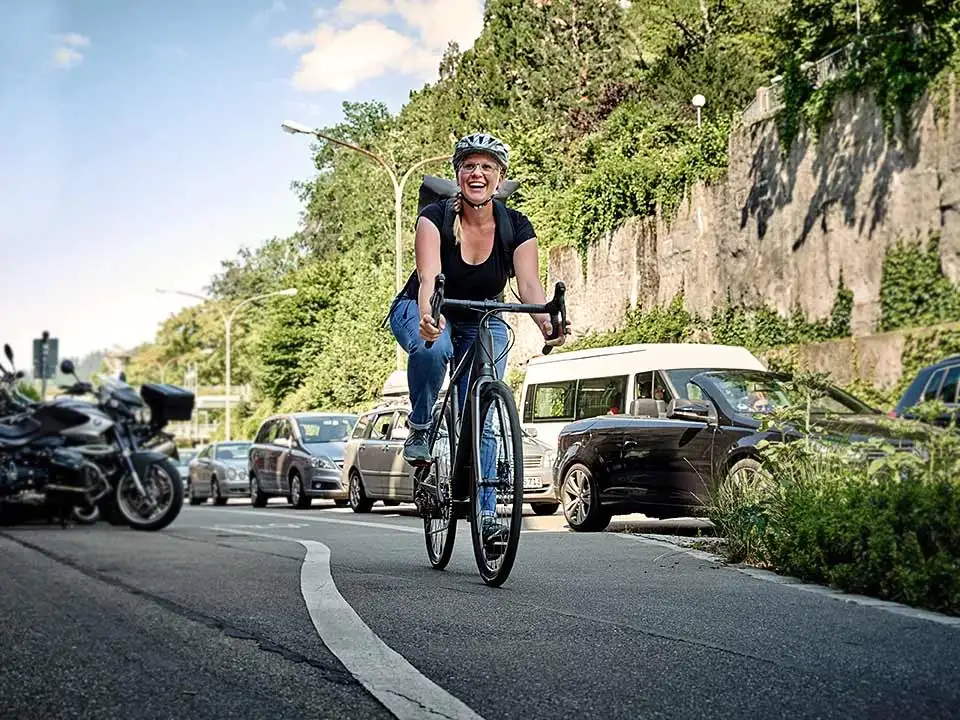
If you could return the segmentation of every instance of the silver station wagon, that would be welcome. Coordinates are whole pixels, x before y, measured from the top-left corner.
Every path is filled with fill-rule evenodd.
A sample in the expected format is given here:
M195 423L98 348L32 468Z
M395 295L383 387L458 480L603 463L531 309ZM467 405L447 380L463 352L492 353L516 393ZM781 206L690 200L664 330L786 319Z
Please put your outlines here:
M361 415L344 452L343 484L349 488L349 503L354 512L368 512L375 501L380 500L386 505L396 505L402 502L413 502L413 468L404 461L402 454L404 441L408 435L407 417L411 407L403 402L381 406ZM535 514L551 515L560 507L552 479L554 452L543 443L525 435L523 439L524 467L524 500L531 505Z
M266 419L259 428L250 452L248 475L250 499L255 507L264 507L270 497L285 496L296 508L308 508L314 498L334 499L337 505L347 505L347 486L341 482L344 446L357 420L357 415L341 413L301 412L275 415Z

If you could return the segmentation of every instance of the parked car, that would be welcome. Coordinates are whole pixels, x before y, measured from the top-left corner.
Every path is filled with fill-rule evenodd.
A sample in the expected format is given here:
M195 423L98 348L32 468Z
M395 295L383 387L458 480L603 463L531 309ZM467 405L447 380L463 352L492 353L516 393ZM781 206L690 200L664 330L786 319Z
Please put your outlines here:
M930 401L939 401L946 405L947 411L935 420L934 424L944 427L955 420L960 404L958 396L958 386L960 386L960 356L951 356L921 369L903 393L891 415L891 417L912 418L911 408L923 402Z
M190 481L188 495L191 504L197 505L211 498L215 505L225 505L230 497L246 497L248 493L247 473L248 455L251 445L250 441L227 441L213 443L200 450L190 463L188 473Z
M189 488L190 484L189 475L189 467L190 463L197 454L197 450L193 448L178 448L177 452L177 456L174 462L183 483L185 496L189 494Z
M780 441L783 436L779 430L761 431L761 415L790 405L787 376L765 371L735 370L657 370L670 400L639 398L632 402L629 414L599 416L570 423L561 431L554 475L565 516L571 530L596 531L604 529L614 515L640 512L653 517L668 518L703 515L712 491L722 479L741 471L754 472L759 468L757 445L760 440ZM825 396L814 401L812 409L818 423L831 437L844 441L862 441L874 437L892 438L891 429L882 426L883 414L840 389L831 386ZM913 442L898 438L892 442L906 448ZM800 437L795 431L788 437Z
M270 497L285 496L293 506L303 509L310 506L314 498L333 499L339 507L347 505L347 486L341 482L344 447L357 420L357 415L342 413L300 412L275 415L265 420L260 426L251 449L247 481L247 491L255 507L264 507Z
M385 505L396 505L402 502L413 502L413 469L402 457L403 443L408 435L407 418L411 408L405 404L393 404L378 407L360 416L344 452L343 481L349 488L349 503L354 512L368 512L377 500L383 501ZM524 501L531 504L535 513L541 515L553 514L560 506L552 479L553 450L534 438L523 436L524 465Z

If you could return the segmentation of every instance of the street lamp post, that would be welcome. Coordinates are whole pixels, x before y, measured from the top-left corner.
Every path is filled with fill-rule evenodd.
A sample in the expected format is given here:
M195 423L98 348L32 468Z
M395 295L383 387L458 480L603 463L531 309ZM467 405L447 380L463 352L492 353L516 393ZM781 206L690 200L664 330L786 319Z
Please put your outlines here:
M412 173L417 169L429 163L450 159L450 154L439 155L421 160L414 164L398 179L397 174L381 156L358 146L332 137L318 130L290 121L285 121L280 125L284 131L293 134L310 134L320 139L360 153L370 158L379 164L388 174L393 184L394 189L395 223L395 292L399 293L404 283L402 263L402 196L405 185ZM402 370L404 353L402 349L398 344L397 349L397 370Z
M238 310L242 307L255 301L274 296L293 296L297 294L297 288L288 288L283 290L261 294L240 301L227 316L221 308L217 308L223 318L225 327L225 410L226 416L225 441L231 441L231 415L230 411L231 375L231 329L233 320ZM188 292L173 290L167 290L158 288L156 292L163 293L178 294L207 301L212 299L208 297Z
M701 108L705 105L706 101L705 97L701 94L697 94L691 99L692 104L696 107L697 117L697 122L698 130L701 126Z

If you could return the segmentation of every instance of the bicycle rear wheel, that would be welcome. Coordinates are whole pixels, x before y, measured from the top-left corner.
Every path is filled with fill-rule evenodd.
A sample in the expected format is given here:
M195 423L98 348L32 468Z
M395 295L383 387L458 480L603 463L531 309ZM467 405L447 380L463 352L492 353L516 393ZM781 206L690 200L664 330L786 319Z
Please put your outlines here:
M429 561L434 569L441 570L447 566L451 556L455 540L457 520L453 510L451 489L452 485L454 437L451 414L446 411L438 426L436 435L432 443L431 452L434 461L429 467L417 472L421 481L417 491L423 504L425 541Z
M511 390L500 381L483 385L480 396L481 460L472 463L473 468L471 488L471 530L475 557L480 574L485 583L492 586L500 586L506 581L513 567L522 526L523 472L522 439L519 418ZM489 454L490 459L483 463L482 458Z

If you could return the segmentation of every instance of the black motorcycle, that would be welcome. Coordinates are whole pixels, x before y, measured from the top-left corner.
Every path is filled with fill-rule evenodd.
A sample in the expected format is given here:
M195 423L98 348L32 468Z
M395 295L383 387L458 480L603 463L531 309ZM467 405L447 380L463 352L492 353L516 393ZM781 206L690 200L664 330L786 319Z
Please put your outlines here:
M61 372L74 375L76 381L73 385L60 387L67 395L39 405L53 406L81 414L86 422L64 428L58 433L64 445L96 465L108 482L111 491L91 506L76 508L74 515L80 522L95 522L101 515L114 524L124 523L141 530L158 530L170 524L179 514L183 501L183 485L177 469L170 458L176 456L174 437L162 430L170 420L190 419L195 396L184 389L168 385L145 384L139 393L126 383L108 378L97 388L76 378L73 362L65 359L61 364ZM86 394L95 395L95 402L78 397ZM7 345L4 349L12 365L12 353Z
M17 391L16 384L24 374L0 366L0 513L5 516L13 507L38 507L50 517L58 517L63 526L73 512L88 513L112 490L102 470L81 453L67 447L62 433L89 421L85 415L70 408L53 404L35 403ZM7 358L13 360L7 345Z

